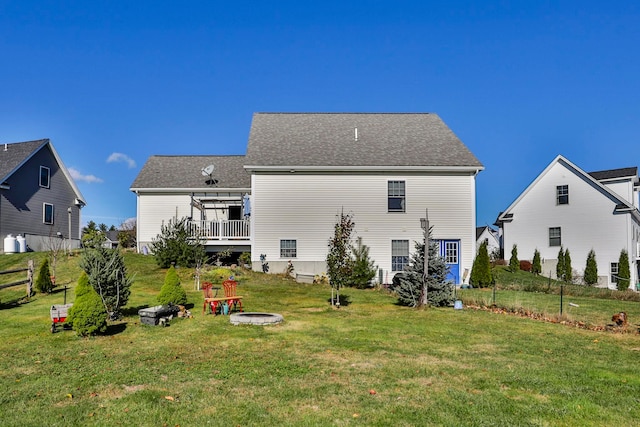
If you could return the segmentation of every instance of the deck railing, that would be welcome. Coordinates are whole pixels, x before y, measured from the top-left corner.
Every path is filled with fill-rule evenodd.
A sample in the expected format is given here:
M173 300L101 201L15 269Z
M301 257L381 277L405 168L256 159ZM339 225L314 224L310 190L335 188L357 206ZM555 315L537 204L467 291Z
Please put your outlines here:
M247 220L190 220L188 223L189 236L196 238L203 240L248 240L250 237L250 222Z

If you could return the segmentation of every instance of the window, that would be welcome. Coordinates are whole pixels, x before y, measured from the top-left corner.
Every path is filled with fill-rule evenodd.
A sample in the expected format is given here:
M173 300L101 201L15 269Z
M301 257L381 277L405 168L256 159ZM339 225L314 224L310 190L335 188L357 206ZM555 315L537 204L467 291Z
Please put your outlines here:
M52 204L44 203L43 206L43 222L46 224L53 224L54 216L54 207Z
M613 284L617 284L618 281L619 265L616 261L615 263L611 263L610 271L611 277L611 283Z
M403 271L405 267L409 262L409 240L392 240L392 271Z
M561 185L556 187L556 189L557 205L561 205L570 203L569 202L569 194L568 185Z
M280 240L280 258L297 258L297 240Z
M561 228L559 227L553 227L549 228L549 246L561 246Z
M388 212L405 212L405 181L388 181Z
M39 181L39 186L45 188L49 188L50 184L50 170L49 168L44 166L40 166Z
M444 256L446 264L458 264L458 242L454 242L446 241L444 250L445 248Z

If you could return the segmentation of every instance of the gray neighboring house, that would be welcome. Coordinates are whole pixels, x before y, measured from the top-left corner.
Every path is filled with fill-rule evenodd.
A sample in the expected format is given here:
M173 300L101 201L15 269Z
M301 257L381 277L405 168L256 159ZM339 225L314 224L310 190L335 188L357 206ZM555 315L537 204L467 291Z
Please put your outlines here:
M231 249L236 252L250 251L250 206L251 176L243 168L245 156L239 155L217 156L195 155L173 156L154 155L149 158L129 189L136 194L137 204L137 248L139 252L148 253L152 242L161 231L162 226L187 217L190 233L201 240L208 252L216 252L227 249Z
M48 250L61 245L71 248L79 247L80 239L81 208L86 205L85 200L48 138L26 142L10 143L0 145L0 237L22 235L26 240L27 248L36 251ZM10 249L2 247L4 252L14 252Z

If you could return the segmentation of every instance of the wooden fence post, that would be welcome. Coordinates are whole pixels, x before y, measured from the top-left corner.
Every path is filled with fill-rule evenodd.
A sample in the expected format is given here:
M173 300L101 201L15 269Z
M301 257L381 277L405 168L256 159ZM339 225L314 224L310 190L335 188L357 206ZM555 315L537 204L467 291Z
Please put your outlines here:
M28 298L32 296L33 288L33 279L34 265L34 261L29 259L28 263L27 276L27 296Z

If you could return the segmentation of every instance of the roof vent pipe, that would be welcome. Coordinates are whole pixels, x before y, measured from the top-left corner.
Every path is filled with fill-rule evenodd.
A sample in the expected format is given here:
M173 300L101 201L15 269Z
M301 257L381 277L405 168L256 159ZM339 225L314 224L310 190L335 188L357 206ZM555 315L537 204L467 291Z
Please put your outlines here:
M354 140L357 141L358 141L358 129L359 128L355 127L354 132Z
M8 145L6 142L4 145L4 151L7 151L8 149Z

